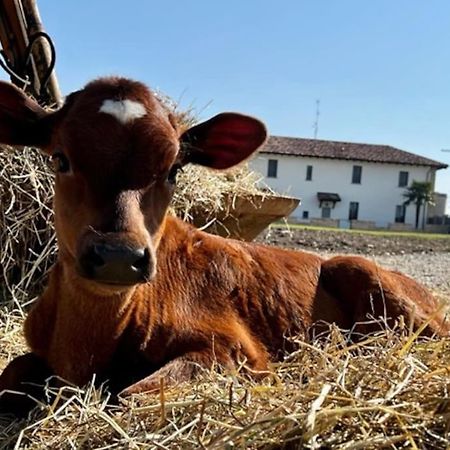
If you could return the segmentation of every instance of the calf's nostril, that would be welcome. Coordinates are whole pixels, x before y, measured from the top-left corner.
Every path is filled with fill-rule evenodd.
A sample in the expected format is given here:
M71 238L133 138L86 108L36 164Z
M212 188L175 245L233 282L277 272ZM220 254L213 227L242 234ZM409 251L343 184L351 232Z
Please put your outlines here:
M101 249L96 245L95 245L91 247L87 251L82 258L82 260L83 264L88 266L93 269L99 267L103 266L105 263L105 261L102 255Z
M148 268L150 260L150 255L149 251L146 247L145 249L140 249L139 252L139 256L137 255L138 251L135 255L139 257L132 263L132 267L137 270L144 272L144 271L148 270Z
M104 265L105 261L102 255L103 252L101 247L97 245L94 245L89 251L88 256L90 263L94 266L99 267Z

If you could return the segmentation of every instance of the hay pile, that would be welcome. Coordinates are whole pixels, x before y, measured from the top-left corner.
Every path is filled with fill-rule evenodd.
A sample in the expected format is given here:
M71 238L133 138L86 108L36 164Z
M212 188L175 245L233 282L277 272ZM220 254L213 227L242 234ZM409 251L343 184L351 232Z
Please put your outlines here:
M245 198L250 198L254 195L259 194L265 195L269 192L267 187L263 192L259 187L261 179L260 175L250 171L247 165L240 166L231 170L224 172L213 171L202 167L189 165L184 168L177 178L177 187L172 204L172 206L177 216L186 221L192 222L195 218L195 214L200 211L206 213L206 220L211 219L220 212L229 210L233 203L233 200L238 197Z
M48 164L48 159L35 150L29 148L17 149L0 145L0 303L8 301L19 307L30 300L39 292L43 275L53 262L56 249L56 242L52 220L53 173Z
M208 449L275 449L279 448L342 449L350 450L380 448L446 449L450 441L450 340L418 340L405 331L399 335L388 330L352 346L340 331L333 329L330 336L307 343L298 340L297 349L282 362L273 366L273 376L258 385L237 374L232 375L206 371L196 383L163 390L160 395L135 397L118 406L107 405L106 397L90 386L84 390L67 389L60 391L60 403L44 406L23 423L0 421L0 448L106 449L139 448L179 449L203 448ZM4 360L21 351L20 320L9 315L3 317L0 327L0 348Z

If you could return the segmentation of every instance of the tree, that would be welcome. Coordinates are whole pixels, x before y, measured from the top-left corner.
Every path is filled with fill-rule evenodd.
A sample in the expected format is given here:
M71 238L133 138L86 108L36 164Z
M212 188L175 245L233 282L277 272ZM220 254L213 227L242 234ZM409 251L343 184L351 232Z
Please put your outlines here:
M416 205L416 215L415 228L418 229L419 225L420 210L423 205L429 204L433 204L434 202L432 183L430 182L420 182L414 180L409 188L408 187L403 195L406 199L404 203L406 206L412 203Z

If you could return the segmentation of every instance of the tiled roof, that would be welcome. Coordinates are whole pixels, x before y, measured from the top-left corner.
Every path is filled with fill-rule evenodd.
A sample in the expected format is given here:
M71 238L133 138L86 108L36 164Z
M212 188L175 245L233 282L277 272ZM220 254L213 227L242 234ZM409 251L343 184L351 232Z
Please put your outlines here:
M418 155L385 145L366 144L309 139L275 136L271 136L266 144L260 151L262 153L288 155L308 157L326 158L344 160L352 160L384 163L414 165L433 167L437 169L448 168L446 164Z

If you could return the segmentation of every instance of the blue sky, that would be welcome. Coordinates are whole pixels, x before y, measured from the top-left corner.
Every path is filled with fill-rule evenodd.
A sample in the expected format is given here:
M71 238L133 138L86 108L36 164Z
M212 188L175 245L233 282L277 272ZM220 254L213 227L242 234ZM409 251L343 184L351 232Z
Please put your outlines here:
M57 73L63 93L77 89L92 78L103 75L120 74L141 80L177 99L185 106L194 104L203 119L225 110L242 111L259 117L267 123L271 134L313 138L313 127L317 98L321 101L318 138L325 139L388 144L450 164L450 154L440 149L450 149L450 2L446 0L382 0L372 1L350 0L289 0L285 1L245 0L210 1L84 0L71 1L37 0L45 27L54 39L58 51ZM437 190L450 194L450 170L438 171Z

